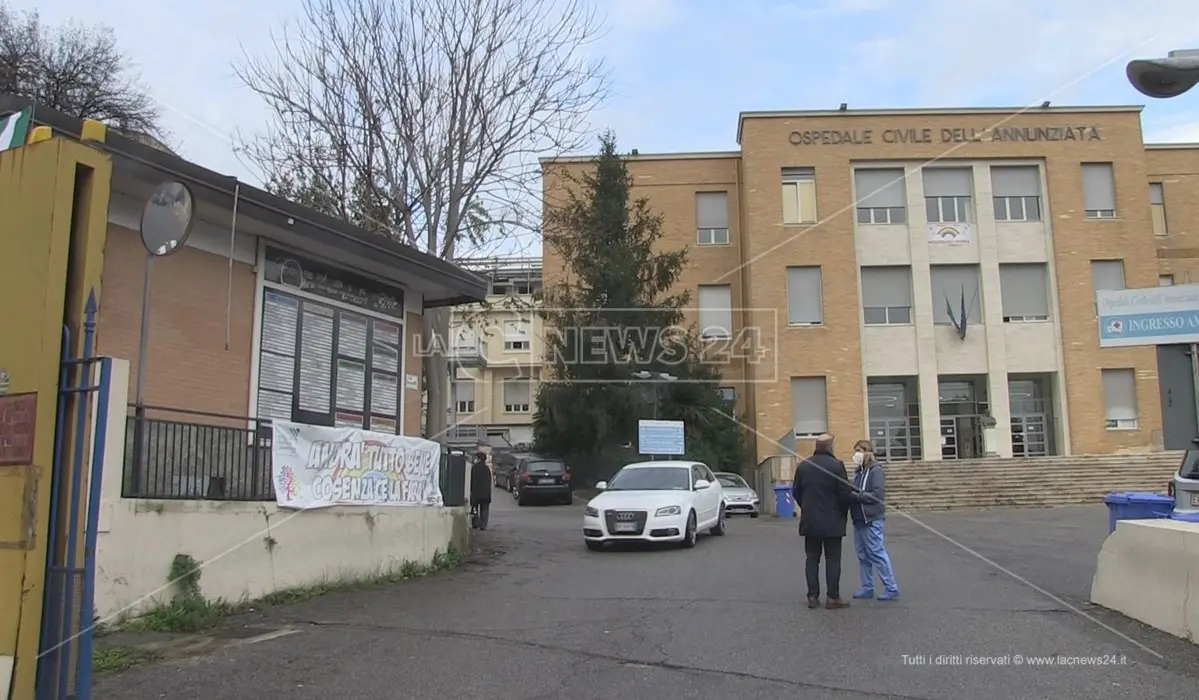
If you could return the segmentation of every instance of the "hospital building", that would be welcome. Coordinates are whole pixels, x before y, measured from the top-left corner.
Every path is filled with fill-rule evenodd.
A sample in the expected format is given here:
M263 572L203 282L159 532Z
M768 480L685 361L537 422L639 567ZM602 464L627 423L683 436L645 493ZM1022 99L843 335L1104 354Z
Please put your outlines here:
M1050 106L1027 109L909 109L743 112L739 115L736 151L629 155L634 192L664 217L666 248L688 248L689 266L680 283L691 292L690 317L710 343L745 348L750 338L761 352L729 353L722 368L726 388L749 418L759 460L785 449L809 450L811 437L829 430L844 441L868 435L888 461L1096 454L1185 448L1197 434L1191 339L1165 328L1199 318L1199 283L1199 144L1145 144L1139 106ZM1177 311L1175 318L1135 323L1107 323L1106 340L1098 300L1110 290L1124 290L1142 311ZM546 159L542 165L548 207L567 185L562 171L586 168L591 157ZM543 259L546 285L566 274L561 257L547 243Z

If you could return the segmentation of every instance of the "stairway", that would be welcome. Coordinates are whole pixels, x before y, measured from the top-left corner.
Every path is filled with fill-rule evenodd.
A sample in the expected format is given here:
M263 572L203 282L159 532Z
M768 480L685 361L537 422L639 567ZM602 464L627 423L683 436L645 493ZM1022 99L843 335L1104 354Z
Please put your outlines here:
M1102 503L1105 495L1114 491L1137 491L1164 492L1180 464L1183 452L1179 451L1138 454L1085 455L1035 458L991 458L975 460L892 463L887 466L887 506L903 510L943 510L967 508L1012 507L1046 507Z

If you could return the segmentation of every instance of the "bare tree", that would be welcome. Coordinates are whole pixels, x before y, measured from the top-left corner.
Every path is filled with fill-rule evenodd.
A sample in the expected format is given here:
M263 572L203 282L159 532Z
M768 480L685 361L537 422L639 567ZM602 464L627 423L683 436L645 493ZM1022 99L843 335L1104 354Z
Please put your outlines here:
M249 57L236 69L241 80L267 103L273 120L265 132L245 147L246 154L267 174L268 186L354 223L446 259L513 246L513 239L536 231L541 188L538 156L577 150L586 142L587 117L606 95L608 80L602 62L586 55L586 47L598 36L599 24L588 0L302 0L302 20L275 36L273 57ZM439 438L445 433L448 368L441 350L448 334L448 310L426 312L424 369L427 377L428 434Z
M32 98L40 103L75 117L98 120L124 131L159 138L166 136L159 125L160 113L157 105L140 84L131 63L119 48L113 31L107 27L86 27L72 22L54 29L44 25L36 11L19 14L4 4L0 4L0 92Z

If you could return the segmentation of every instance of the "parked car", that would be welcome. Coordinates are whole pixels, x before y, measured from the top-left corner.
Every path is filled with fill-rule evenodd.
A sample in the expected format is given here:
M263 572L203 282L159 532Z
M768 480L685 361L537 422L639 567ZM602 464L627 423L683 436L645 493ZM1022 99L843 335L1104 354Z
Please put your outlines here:
M586 505L583 521L584 540L589 550L601 550L606 543L619 541L674 542L685 548L695 547L698 532L702 530L715 535L725 535L726 504L722 485L705 464L687 461L651 461L626 465L615 474L610 481L596 484L601 492Z
M511 493L516 485L516 470L521 457L532 456L525 450L512 450L499 453L493 453L493 478L497 487Z
M714 475L723 488L726 512L727 515L738 514L749 514L752 519L760 516L760 497L739 474L726 472L716 472Z
M519 505L523 506L534 501L549 501L570 506L573 502L573 494L570 469L562 460L529 453L514 453L506 455L504 477L505 483Z
M493 480L496 488L500 488L507 492L511 492L514 481L513 474L516 462L515 460L511 459L513 453L505 453L495 457L492 467L493 475Z

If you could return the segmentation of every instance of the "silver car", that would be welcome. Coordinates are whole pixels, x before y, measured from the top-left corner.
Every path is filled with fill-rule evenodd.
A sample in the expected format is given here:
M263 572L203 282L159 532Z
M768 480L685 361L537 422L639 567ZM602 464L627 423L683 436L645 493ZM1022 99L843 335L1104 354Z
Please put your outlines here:
M757 518L760 513L760 500L758 495L745 481L739 474L716 471L715 476L723 488L725 499L725 511L727 515L742 514L749 514L751 518Z

